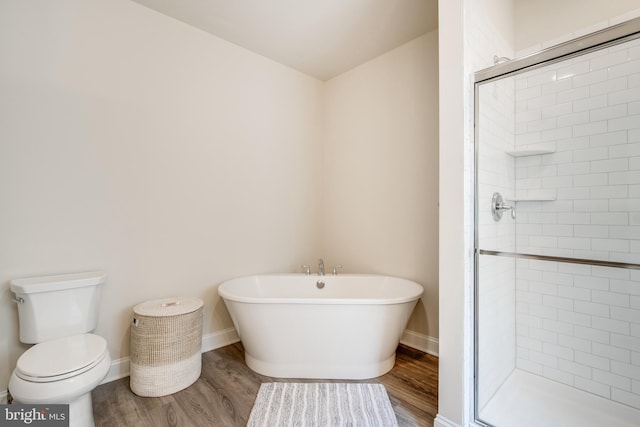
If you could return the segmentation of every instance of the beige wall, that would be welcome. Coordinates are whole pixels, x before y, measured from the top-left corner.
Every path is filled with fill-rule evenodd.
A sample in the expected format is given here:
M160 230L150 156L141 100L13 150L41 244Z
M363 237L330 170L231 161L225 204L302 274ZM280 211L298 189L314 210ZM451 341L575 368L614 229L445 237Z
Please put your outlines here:
M503 50L506 44L510 45L512 51L517 30L519 32L519 26L515 18L515 4L517 0L475 0L469 4L469 11L470 15L467 19L467 25L473 23L474 32L478 32L477 36L483 38L480 40L474 39L474 42L483 42L487 39L494 49L493 54L500 56L511 56L512 52ZM487 66L493 65L493 57L490 57L490 62Z
M552 0L475 0L469 4L469 15L466 22L467 28L474 21L478 21L481 26L472 29L475 32L495 33L514 47L515 52L523 50L528 54L574 37L588 33L636 16L640 5L639 0L566 0L562 1ZM494 54L500 56L513 57L499 46L493 46ZM478 33L473 40L481 43L487 36ZM493 62L487 62L484 67L492 66Z
M0 231L0 395L18 358L26 347L18 342L16 311L8 281L17 277L102 269L110 275L103 294L98 333L107 338L113 359L127 357L131 307L144 300L175 295L199 296L205 300L205 334L214 334L232 325L217 293L217 285L227 278L263 272L292 272L324 255L328 264L341 261L348 272L382 272L413 278L427 284L431 299L411 321L417 332L437 336L437 255L432 249L437 239L434 185L437 150L429 120L437 116L436 108L411 103L411 93L428 94L436 106L436 97L417 75L424 71L434 78L435 56L433 34L401 48L373 66L369 83L382 87L368 87L405 113L382 109L375 112L394 114L386 137L371 140L378 146L374 159L399 150L377 178L389 203L404 203L397 209L379 210L376 226L394 227L383 234L385 250L363 258L360 253L371 243L357 226L355 236L365 238L364 242L334 254L338 246L325 246L327 234L339 236L343 228L323 232L323 164L324 116L338 113L324 106L324 97L334 97L333 82L326 84L126 0L64 0L59 2L4 0L0 4ZM357 158L350 158L357 173L366 172ZM325 157L341 154L328 142ZM368 182L360 182L357 195L369 192ZM411 175L397 176L406 160ZM430 156L424 171L416 156ZM393 149L382 147L393 140Z
M323 175L324 179L322 250L330 264L343 264L345 272L368 272L405 277L422 283L426 291L409 324L409 329L436 338L438 334L438 234L437 203L438 199L437 94L438 77L437 62L437 32L431 32L327 82L326 87L326 101L324 159Z
M539 44L563 37L579 30L594 26L593 31L609 26L608 20L638 9L640 8L638 0L538 0L534 1L528 0L513 0L515 4L516 40L515 50L526 49Z
M127 356L131 307L144 300L174 295L201 296L205 302L205 334L232 326L217 293L217 284L230 277L263 272L290 272L317 256L318 204L320 133L322 83L129 1L66 0L57 2L8 0L0 2L0 198L0 391L5 389L16 359L25 348L17 339L17 313L8 284L12 278L103 268L110 276L103 292L98 332L106 338L113 359Z

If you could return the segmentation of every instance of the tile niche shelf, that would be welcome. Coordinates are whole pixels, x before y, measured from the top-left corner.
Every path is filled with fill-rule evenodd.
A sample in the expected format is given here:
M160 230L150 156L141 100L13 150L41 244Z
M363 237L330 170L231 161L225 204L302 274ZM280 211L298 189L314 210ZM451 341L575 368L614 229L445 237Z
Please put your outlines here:
M528 149L520 149L505 151L505 153L515 158L551 154L556 152L556 149L546 148ZM511 197L506 199L513 202L527 202L550 201L556 201L556 194L546 194L545 195L543 191L542 194L537 194L532 196L524 197Z
M511 150L505 151L505 153L515 158L522 157L533 156L538 155L551 154L556 152L556 150L546 149L521 149L517 150Z

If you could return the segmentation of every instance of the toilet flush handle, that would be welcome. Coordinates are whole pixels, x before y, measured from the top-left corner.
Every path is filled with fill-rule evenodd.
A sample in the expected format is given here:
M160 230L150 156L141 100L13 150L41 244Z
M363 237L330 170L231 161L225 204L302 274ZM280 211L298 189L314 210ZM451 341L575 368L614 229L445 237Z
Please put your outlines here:
M12 298L12 301L16 303L17 304L22 304L24 303L24 299L22 297L18 297L16 298Z

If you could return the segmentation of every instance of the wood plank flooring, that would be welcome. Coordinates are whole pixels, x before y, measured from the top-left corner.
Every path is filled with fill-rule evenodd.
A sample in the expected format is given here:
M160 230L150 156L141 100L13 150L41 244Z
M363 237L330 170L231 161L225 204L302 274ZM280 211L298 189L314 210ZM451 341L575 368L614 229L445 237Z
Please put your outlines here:
M191 386L172 395L155 398L139 397L130 391L128 377L99 386L93 392L93 403L96 427L147 426L151 427L174 426L217 426L226 427L245 426L261 383L292 380L267 377L253 372L246 366L241 342L203 353L202 373L199 379ZM438 358L400 344L397 351L396 365L389 373L374 379L362 381L352 381L338 380L333 382L364 382L381 383L385 385L400 426L432 426L437 410ZM321 380L294 380L298 382L316 382Z

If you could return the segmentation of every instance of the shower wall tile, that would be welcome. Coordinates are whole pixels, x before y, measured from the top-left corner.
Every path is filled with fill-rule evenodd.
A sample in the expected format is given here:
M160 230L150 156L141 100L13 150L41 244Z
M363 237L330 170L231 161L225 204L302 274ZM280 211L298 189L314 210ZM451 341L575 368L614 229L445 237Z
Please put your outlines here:
M621 86L618 91L608 93L607 98L609 105L613 105L621 103L627 103L636 101L640 100L640 87L631 87L627 88ZM624 79L619 79L620 83Z
M620 294L616 293L595 290L591 291L592 301L605 304L612 306L629 307L630 305L630 295L626 294Z
M619 334L630 335L630 324L627 322L595 316L592 319L592 327L600 330L607 331ZM614 341L613 334L611 340L612 344L616 344Z
M518 368L537 375L543 375L543 367L541 364L534 362L529 359L523 359L519 358L516 362L516 367Z
M591 297L591 291L587 289L582 288L578 288L563 286L558 287L559 296L566 297L571 299L576 300L590 301Z
M640 121L640 115L631 115L629 116L612 119L608 121L608 130L611 131L626 130L633 129L637 129L639 125ZM603 121L598 123L604 123Z
M618 306L611 306L611 318L614 319L622 320L627 322L631 322L631 335L638 335L633 332L640 324L640 313L638 310L632 309L626 307Z
M630 363L630 359L631 351L612 346L598 343L592 343L592 350L593 354L605 357L609 359L620 361L626 363Z
M575 224L572 228L574 235L580 237L593 237L591 238L600 237L607 237L609 234L609 226L605 225L581 225ZM583 215L588 216L588 213Z
M575 361L581 365L590 366L590 367L604 370L609 371L610 367L610 359L605 357L599 356L590 353L586 353L579 351L575 351Z
M591 316L584 314L571 311L559 310L558 313L558 319L562 321L576 325L580 325L589 327L591 324Z
M633 393L631 393L618 389L613 388L612 393L611 399L637 408L640 407L640 395L635 388Z
M627 225L629 222L629 216L624 213L614 213L609 212L605 213L599 213L591 214L591 224L598 224L608 226L612 226Z
M575 387L594 394L599 395L607 399L611 398L611 387L601 383L580 377L575 377L575 381L574 385Z
M631 378L631 379L640 380L640 366L630 364L622 362L612 361L611 372Z
M640 338L630 336L627 331L627 333L623 335L621 334L611 334L611 344L621 348L623 348L635 351L640 351Z
M599 96L586 97L586 96L579 100L573 102L568 105L572 106L574 112L589 111L606 107L607 105L607 98L606 94Z
M635 295L640 295L640 287L638 281L622 280L610 280L610 291L615 292L626 294Z
M633 278L633 272L628 270L609 267L592 266L592 275L594 276L620 280L630 280L628 279L637 280ZM640 280L640 277L636 278Z
M574 376L561 369L552 368L544 366L542 375L545 377L564 384L571 386L573 386Z
M606 134L598 135L593 136L589 137L589 143L592 147L601 146L607 146L611 151L611 148L628 142L632 142L630 138L631 132L623 131L617 132L607 132Z
M573 330L574 335L579 338L583 338L591 341L600 343L605 344L609 344L610 340L609 333L595 329L589 327L575 326Z
M615 374L611 374L610 372L593 369L593 379L595 382L605 384L618 389L627 391L631 391L631 380L627 377Z
M536 305L529 305L529 310L532 315L538 316L543 319L558 319L558 309L549 305L550 303L547 297L547 300L543 300L542 304ZM555 342L555 339L552 341ZM548 305L541 305L546 304Z
M574 310L579 313L583 313L591 316L600 317L608 317L609 315L610 306L606 304L595 303L591 302L579 301L572 301L573 303Z
M620 104L615 106L599 108L590 110L587 116L589 121L607 120L610 119L625 117L627 114L628 107L627 104ZM631 108L628 109L631 110ZM611 131L611 129L608 130Z
M592 369L585 365L566 360L559 360L559 366L562 371L578 376L585 378L590 378L592 374Z

